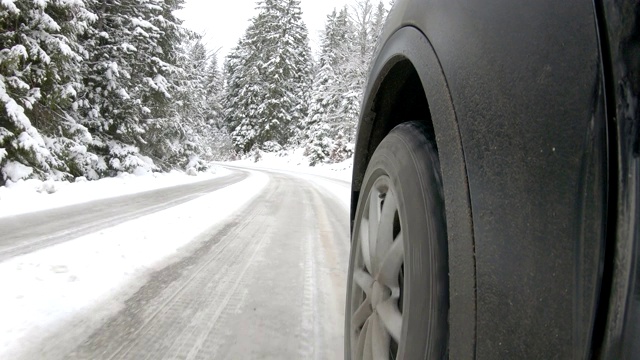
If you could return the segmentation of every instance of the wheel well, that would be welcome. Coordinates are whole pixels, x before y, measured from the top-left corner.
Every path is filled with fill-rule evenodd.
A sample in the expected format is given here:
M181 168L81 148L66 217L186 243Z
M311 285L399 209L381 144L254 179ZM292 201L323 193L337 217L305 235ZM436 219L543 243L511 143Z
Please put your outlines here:
M375 97L372 110L375 115L373 130L369 147L371 155L380 142L395 126L408 121L421 121L427 125L431 136L434 136L434 132L427 100L420 78L414 66L409 60L405 59L395 64L385 76Z
M354 217L360 189L367 166L376 148L388 133L399 124L411 121L419 121L427 127L427 137L431 140L437 153L438 149L429 106L420 76L411 61L405 58L397 58L389 62L389 71L383 71L377 80L380 84L372 101L365 99L365 104L371 104L368 108L363 108L363 117L372 123L370 134L358 134L358 141L365 144L356 144L364 152L356 151L356 157L354 161L354 172L352 182L351 221Z
M410 121L419 121L426 125L429 136L437 150L437 146L429 106L421 80L413 64L407 59L402 59L391 66L388 72L384 73L382 80L369 109L364 109L364 114L370 114L373 124L369 138L366 146L367 150L364 156L355 160L364 165L358 167L360 173L354 175L354 182L360 185L366 170L366 166L378 145L391 130L398 125Z

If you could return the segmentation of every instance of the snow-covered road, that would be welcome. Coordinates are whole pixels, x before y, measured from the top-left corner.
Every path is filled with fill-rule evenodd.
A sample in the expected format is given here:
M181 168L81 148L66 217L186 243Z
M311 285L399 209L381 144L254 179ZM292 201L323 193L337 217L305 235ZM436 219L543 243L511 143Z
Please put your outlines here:
M161 190L150 198L140 198L141 194L104 201L44 212L42 219L36 214L0 219L0 358L23 359L248 359L252 358L319 359L342 357L345 278L349 245L348 203L350 185L342 181L284 171L233 169L230 175L199 183ZM88 214L92 211L105 211L93 217Z

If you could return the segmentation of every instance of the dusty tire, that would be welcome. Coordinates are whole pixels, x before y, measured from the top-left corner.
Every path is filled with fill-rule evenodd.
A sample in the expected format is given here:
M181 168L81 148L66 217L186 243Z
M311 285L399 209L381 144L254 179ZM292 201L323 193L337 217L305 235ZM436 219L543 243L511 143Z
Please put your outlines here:
M441 359L447 356L448 342L448 286L447 241L442 184L437 153L423 125L415 122L398 125L380 143L367 167L354 221L348 279L345 330L345 359Z

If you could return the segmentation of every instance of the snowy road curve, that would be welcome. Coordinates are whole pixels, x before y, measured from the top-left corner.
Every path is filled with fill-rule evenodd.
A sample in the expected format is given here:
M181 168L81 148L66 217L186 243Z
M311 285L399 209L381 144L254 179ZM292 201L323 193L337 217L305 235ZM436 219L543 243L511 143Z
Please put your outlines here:
M166 259L142 274L131 291L105 298L50 325L46 332L34 326L17 339L18 344L5 344L5 354L17 359L273 359L340 359L343 355L343 318L349 243L348 202L348 184L337 180L275 171L234 171L233 176L213 180L210 188L193 188L193 194L228 191L224 181L244 183L256 179L264 179L264 185L237 210L230 211L223 220L180 248L171 259ZM18 266L19 255L0 264L0 277L3 265ZM0 253L8 254L12 247L2 237ZM89 221L89 230L108 225ZM133 212L140 219L126 219L133 224L148 216ZM188 191L167 202L189 198ZM188 208L189 202L181 205Z

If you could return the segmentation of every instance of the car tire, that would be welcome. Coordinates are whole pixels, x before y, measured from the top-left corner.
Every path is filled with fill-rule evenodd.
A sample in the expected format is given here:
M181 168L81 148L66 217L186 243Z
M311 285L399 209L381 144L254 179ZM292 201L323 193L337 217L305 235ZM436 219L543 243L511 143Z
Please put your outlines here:
M436 148L426 126L415 121L396 126L380 143L368 164L358 202L353 229L348 277L345 331L345 359L440 359L448 357L448 264L447 241L442 182Z

